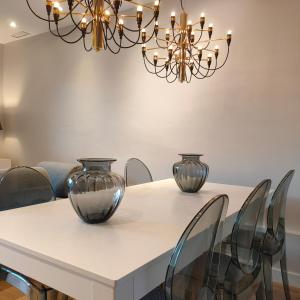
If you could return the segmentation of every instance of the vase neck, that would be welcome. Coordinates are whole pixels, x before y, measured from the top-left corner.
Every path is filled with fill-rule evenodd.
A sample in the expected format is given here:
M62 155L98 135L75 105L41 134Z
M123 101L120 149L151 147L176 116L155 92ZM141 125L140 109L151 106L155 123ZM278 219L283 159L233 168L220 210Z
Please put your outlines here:
M114 161L117 161L114 159L79 159L81 160L77 160L83 165L83 171L89 171L91 170L103 172L111 172L111 166Z
M182 156L182 160L190 160L199 161L201 156L203 155L201 154L179 154Z

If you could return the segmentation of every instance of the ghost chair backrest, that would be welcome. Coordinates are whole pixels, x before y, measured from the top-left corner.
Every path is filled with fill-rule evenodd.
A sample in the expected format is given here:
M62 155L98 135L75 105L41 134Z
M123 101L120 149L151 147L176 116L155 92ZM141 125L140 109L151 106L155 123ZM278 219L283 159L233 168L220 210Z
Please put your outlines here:
M55 197L49 180L38 171L32 168L28 167L16 167L9 170L1 176L0 181L0 211L33 205L47 202L55 199Z
M145 163L140 160L141 159L134 158L130 158L127 162L125 166L125 170L124 174L125 178L126 186L131 186L145 183L152 182L153 180L151 173Z
M228 207L228 195L219 195L208 202L196 215L188 225L178 242L174 250L167 270L165 282L165 298L169 300L173 299L180 300L205 299L215 299L220 259L220 249L222 237L222 230Z

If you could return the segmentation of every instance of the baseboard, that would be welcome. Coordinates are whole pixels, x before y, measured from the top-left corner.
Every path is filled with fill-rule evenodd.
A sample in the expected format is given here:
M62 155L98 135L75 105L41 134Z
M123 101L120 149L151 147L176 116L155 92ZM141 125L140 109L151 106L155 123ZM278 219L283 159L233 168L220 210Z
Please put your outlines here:
M289 285L298 288L300 288L300 274L291 272L289 272L288 275L289 281ZM273 278L272 278L274 282L282 283L281 273L280 269L276 268L273 268L273 270L272 274Z

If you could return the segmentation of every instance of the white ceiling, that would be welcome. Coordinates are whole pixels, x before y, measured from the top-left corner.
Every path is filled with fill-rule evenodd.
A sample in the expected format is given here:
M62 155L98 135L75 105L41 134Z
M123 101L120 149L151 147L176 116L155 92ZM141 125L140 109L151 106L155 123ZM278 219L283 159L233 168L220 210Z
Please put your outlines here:
M43 33L48 31L48 26L47 22L42 21L33 15L29 9L25 0L0 0L0 44L4 44L18 40L10 35L23 31L30 33L28 37ZM46 17L45 0L29 0L29 1L34 9L36 11L42 16ZM13 21L16 22L17 26L16 28L11 28L9 23ZM128 6L123 6L123 10L128 9ZM138 1L140 2L148 2L150 1Z
M23 31L30 33L30 36L36 35L47 31L47 24L37 18L30 12L25 0L0 0L0 43L5 44L16 40L15 38L11 37L11 35L18 32ZM45 13L45 7L44 5L45 1L41 0L29 0L37 10L41 13ZM11 21L15 21L18 26L15 28L11 28L9 25Z

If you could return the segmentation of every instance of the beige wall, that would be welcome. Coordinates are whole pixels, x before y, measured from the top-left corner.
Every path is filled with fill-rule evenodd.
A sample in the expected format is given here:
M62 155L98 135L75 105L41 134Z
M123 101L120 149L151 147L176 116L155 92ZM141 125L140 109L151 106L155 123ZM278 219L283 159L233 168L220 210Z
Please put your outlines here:
M133 156L141 157L148 164L155 178L171 177L171 164L178 159L177 153L190 151L205 153L204 159L211 167L209 180L233 184L255 185L261 178L270 177L276 183L289 168L296 168L298 172L291 188L288 209L288 226L290 231L300 232L300 156L299 121L300 101L299 16L300 4L299 0L288 0L288 4L279 0L258 0L198 1L186 1L188 10L195 11L194 20L203 9L220 35L230 28L235 33L229 63L211 79L203 81L194 81L190 84L169 84L150 75L144 70L139 47L115 56L108 53L86 54L79 45L69 46L47 34L6 45L4 51L4 100L6 129L4 145L5 155L12 158L15 163L35 163L42 160L72 161L81 156L112 156L120 159L114 168L121 173L126 158ZM178 8L178 1L164 0L162 7L168 16L171 10Z

